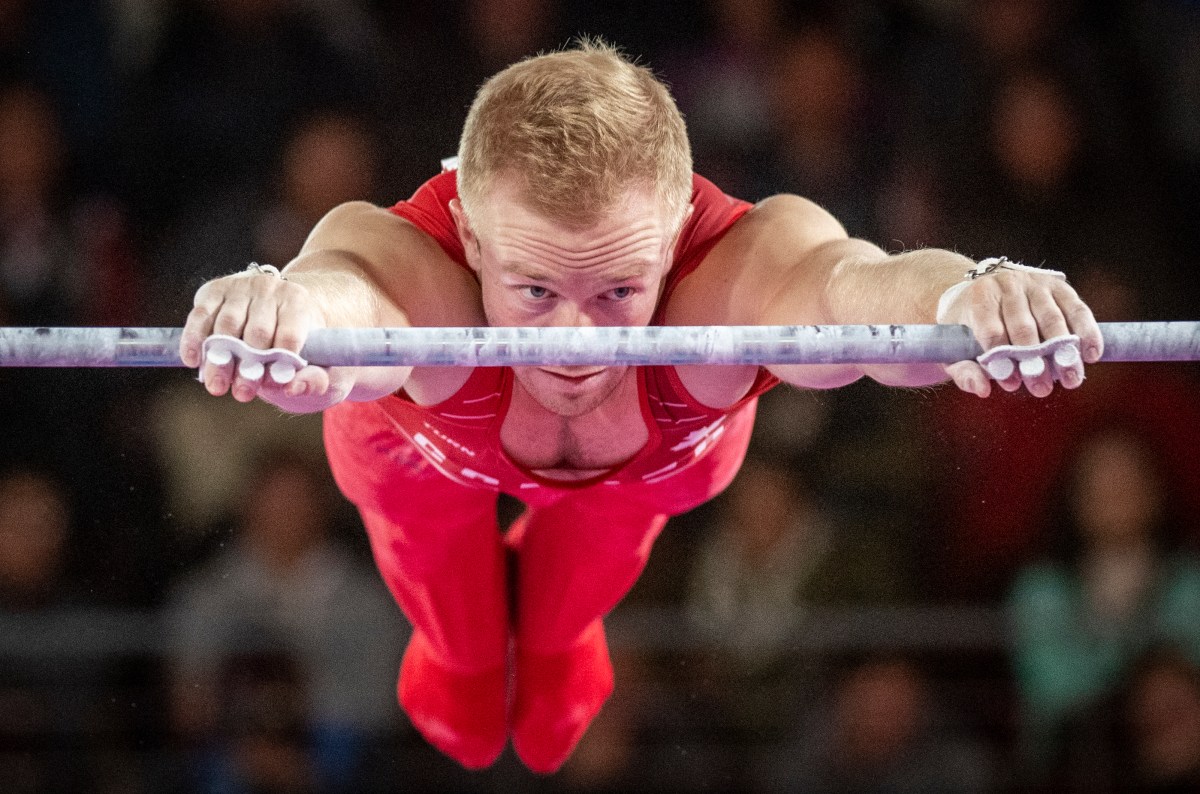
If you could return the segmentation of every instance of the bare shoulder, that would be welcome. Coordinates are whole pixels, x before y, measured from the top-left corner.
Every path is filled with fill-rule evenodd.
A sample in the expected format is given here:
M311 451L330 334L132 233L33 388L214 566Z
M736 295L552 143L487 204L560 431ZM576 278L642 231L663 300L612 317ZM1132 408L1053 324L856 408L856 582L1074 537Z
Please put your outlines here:
M830 241L847 239L845 230L833 216L817 204L798 195L780 194L761 201L736 222L695 271L681 282L667 308L666 316L668 324L687 325L719 324L724 325L755 324L759 322L766 304L807 253Z
M483 318L478 284L470 273L447 254L433 237L387 209L367 202L356 201L343 204L330 211L315 227L304 247L304 252L333 251L352 258L375 282L385 296L401 309L413 325L480 325Z
M808 238L818 241L847 236L845 230L835 217L817 203L795 194L777 194L759 202L742 219L774 232L796 235L797 239Z
M788 279L805 252L832 240L846 238L845 230L830 214L813 202L795 195L778 195L760 202L733 225L695 271L683 280L672 295L665 314L666 323L674 325L745 325L760 324L771 299ZM722 408L733 404L748 392L758 372L758 367L680 366L677 371L682 382L694 398L711 407Z

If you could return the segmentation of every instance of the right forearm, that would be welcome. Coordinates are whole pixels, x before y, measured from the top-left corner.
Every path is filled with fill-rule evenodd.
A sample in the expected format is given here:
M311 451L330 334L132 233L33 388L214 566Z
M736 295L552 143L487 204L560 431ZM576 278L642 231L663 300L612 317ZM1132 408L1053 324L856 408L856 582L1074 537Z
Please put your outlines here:
M369 274L369 265L352 252L324 249L303 252L283 270L284 278L306 288L319 307L327 327L395 327L410 325L405 314L383 295L381 288Z
M341 251L317 250L303 253L283 270L286 279L306 288L321 312L326 327L360 328L367 327L402 327L410 324L402 311L387 300L368 273L368 267L353 253ZM356 401L369 401L397 391L404 385L411 371L409 367L355 367L331 369L331 381L336 390L342 391L341 399Z
M211 394L218 396L231 391L236 399L247 402L257 396L291 412L320 411L343 400L369 400L389 394L405 385L412 368L398 367L303 367L288 383L276 383L270 378L247 379L232 362L217 365L200 360L203 342L211 334L233 335L255 348L280 347L300 353L311 329L337 327L392 327L419 324L430 318L410 317L400 301L407 295L415 308L432 302L423 298L434 293L416 265L429 257L420 257L422 238L401 219L361 201L335 207L315 228L297 258L283 270L283 278L260 272L239 273L208 282L199 289L180 340L180 353L185 365L200 367L202 380Z

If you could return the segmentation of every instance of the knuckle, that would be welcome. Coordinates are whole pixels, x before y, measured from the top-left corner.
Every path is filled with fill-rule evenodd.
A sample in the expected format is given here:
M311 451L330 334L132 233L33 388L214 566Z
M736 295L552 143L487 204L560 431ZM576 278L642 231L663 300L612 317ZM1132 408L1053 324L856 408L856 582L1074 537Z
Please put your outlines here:
M272 329L268 324L261 322L252 322L247 324L243 332L243 338L245 342L253 347L262 348L270 346L273 336Z
M1093 318L1093 314L1090 308L1083 301L1076 300L1069 306L1064 308L1064 313L1067 318L1074 322L1090 322Z
M217 298L216 289L213 282L206 282L197 289L193 299L193 304L197 308L210 303Z
M985 344L990 341L994 340L1000 336L1003 329L1001 325L991 322L977 322L969 326L973 332L975 337L981 344Z
M214 313L206 308L197 307L192 309L187 315L184 326L185 330L183 335L187 336L203 334L204 328L210 325Z
M1032 321L1023 319L1012 322L1009 326L1009 337L1015 341L1022 340L1017 343L1024 344L1029 343L1023 340L1033 340L1037 338L1037 326Z
M982 346L987 349L1007 343L1007 335L1004 330L1003 326L996 325L980 330L977 336Z
M1071 287L1064 283L1057 283L1050 286L1050 292L1054 299L1062 305L1081 303L1084 302L1077 292Z
M233 312L223 312L217 316L213 325L214 332L218 334L229 335L240 335L243 325L244 320Z
M1045 328L1056 325L1062 322L1063 316L1056 305L1049 306L1040 306L1033 309L1034 313L1034 317L1037 327L1041 328Z
M290 326L277 328L275 339L276 346L295 351L299 351L303 347L304 336L299 330Z

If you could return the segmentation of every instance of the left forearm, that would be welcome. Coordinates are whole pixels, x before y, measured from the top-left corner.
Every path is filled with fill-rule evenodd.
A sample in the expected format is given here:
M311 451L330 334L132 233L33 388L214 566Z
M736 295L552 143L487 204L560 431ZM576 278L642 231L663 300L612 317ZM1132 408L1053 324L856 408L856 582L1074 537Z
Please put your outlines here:
M738 255L730 258L744 288L731 296L731 304L744 307L750 324L777 325L808 324L924 324L942 322L967 325L984 351L1003 345L1026 347L1068 335L1078 335L1083 364L1101 360L1104 340L1090 310L1060 273L995 260L981 272L972 260L950 251L928 248L890 256L872 243L847 238L843 229L819 207L796 197L780 197L757 206ZM776 365L769 368L779 378L794 385L821 388L838 387L865 375L888 385L921 386L952 378L960 389L985 398L991 391L991 375L975 360L966 360L944 364L884 365ZM1058 381L1066 388L1076 388L1084 381L1081 363L1014 370L997 382L1008 392L1024 386L1033 396L1047 396ZM758 263L752 271L735 268L738 261Z
M831 271L827 291L828 310L833 322L845 324L935 323L938 299L949 286L962 280L966 271L974 265L973 261L961 255L942 249L927 249L908 252L879 259L848 257L838 262ZM944 368L937 364L877 365L863 365L862 372L873 380L890 385L915 387L941 382L948 378Z
M964 273L976 264L967 257L943 249L925 249L889 256L884 258L850 255L839 260L831 269L825 293L830 322L840 324L917 323L934 323L938 299L947 288L963 279Z
M927 249L889 256L875 246L860 240L842 239L814 249L772 303L766 315L768 323L789 324L799 322L838 324L859 324L934 323L939 298L948 287L957 282L974 263L964 256L940 249ZM907 365L815 366L776 366L769 369L787 383L818 388L842 385L864 375L885 384L901 386L922 386L946 380L946 371L937 364Z

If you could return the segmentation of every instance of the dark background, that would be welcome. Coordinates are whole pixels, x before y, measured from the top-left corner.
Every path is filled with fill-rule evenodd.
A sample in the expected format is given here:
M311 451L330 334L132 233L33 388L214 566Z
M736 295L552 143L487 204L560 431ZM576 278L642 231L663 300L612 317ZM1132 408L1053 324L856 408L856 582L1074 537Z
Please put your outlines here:
M208 398L185 371L0 370L0 789L7 791L248 791L477 789L1114 790L1200 786L1200 726L1200 611L1195 552L1200 532L1200 412L1195 365L1095 365L1081 391L1040 400L1000 393L984 403L950 389L890 390L866 382L825 394L777 390L764 398L750 465L731 494L667 527L642 581L611 618L618 691L563 773L535 781L507 753L493 771L467 775L428 749L402 719L389 684L367 698L388 706L330 716L315 705L320 676L360 681L350 658L372 653L394 672L405 629L397 609L359 633L339 631L338 613L294 608L344 563L356 572L329 602L362 615L382 597L356 517L332 490L319 461L319 420ZM512 61L592 33L650 65L670 86L690 126L697 172L748 201L792 191L827 206L851 232L893 251L939 245L976 258L1000 255L1065 271L1101 320L1197 319L1200 182L1200 4L1191 0L862 0L803 3L784 0L463 0L437 3L377 0L0 0L0 325L181 325L199 284L255 261L284 265L325 210L356 197L387 205L407 196L456 150L459 129L478 83ZM1108 518L1146 537L1100 551L1084 529ZM254 558L265 611L250 622L237 606L260 596L228 584Z

